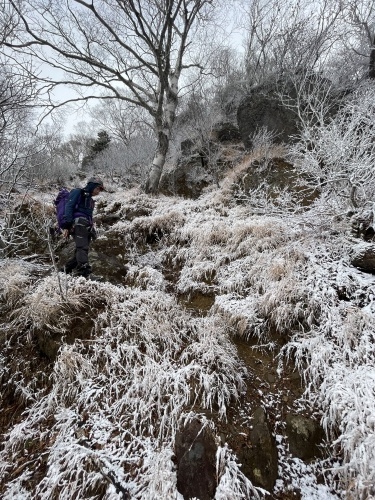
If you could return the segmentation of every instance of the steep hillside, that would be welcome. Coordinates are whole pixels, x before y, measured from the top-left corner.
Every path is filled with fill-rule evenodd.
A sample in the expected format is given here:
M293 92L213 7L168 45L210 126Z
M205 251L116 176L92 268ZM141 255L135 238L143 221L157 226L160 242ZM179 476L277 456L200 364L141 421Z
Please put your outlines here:
M93 281L59 273L48 260L48 248L44 245L44 261L40 253L1 261L1 419L2 427L0 495L3 499L28 498L240 499L244 498L303 499L368 498L375 494L374 390L375 386L374 302L375 280L372 274L362 273L351 265L350 255L355 242L348 217L330 218L330 206L318 198L306 209L288 211L276 203L262 212L249 196L238 196L238 178L232 174L217 188L209 189L196 200L161 196L150 197L136 190L124 192L113 185L113 192L105 193L97 206L98 239L92 246ZM59 241L54 251L61 264L69 249ZM42 205L50 203L50 196L36 195Z

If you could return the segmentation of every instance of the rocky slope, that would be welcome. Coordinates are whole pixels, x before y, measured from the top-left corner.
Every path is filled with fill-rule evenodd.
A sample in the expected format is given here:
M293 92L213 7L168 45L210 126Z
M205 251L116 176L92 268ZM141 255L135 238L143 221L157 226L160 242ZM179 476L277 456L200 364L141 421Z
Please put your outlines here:
M99 237L92 247L93 280L65 276L54 269L42 231L32 231L35 246L25 248L22 255L1 261L1 396L2 400L1 495L4 499L14 498L15 492L25 498L175 498L226 499L254 498L287 499L357 498L373 494L374 475L372 401L374 386L374 278L351 266L350 252L354 243L348 218L329 220L324 202L312 196L307 209L287 213L275 198L266 213L259 213L259 200L243 191L243 174L252 162L247 159L237 172L224 179L220 188L210 188L195 200L164 196L150 197L136 190L123 192L115 187L98 202L97 219ZM60 241L54 244L54 257L62 264L70 247ZM51 197L40 195L31 212L47 206ZM44 226L48 229L48 209Z

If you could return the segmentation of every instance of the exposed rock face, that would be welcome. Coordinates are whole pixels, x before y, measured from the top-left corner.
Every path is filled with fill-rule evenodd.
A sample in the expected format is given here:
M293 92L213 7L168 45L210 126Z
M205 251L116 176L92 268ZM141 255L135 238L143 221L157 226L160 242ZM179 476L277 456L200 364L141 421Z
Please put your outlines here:
M237 121L242 140L246 148L252 149L252 136L260 129L265 128L275 136L274 142L279 143L292 141L299 131L300 120L293 108L297 105L297 87L299 96L299 107L309 109L309 96L314 93L326 101L329 100L329 110L325 118L330 118L338 111L341 98L350 91L338 92L332 90L332 82L315 74L301 75L300 80L293 81L285 80L263 84L253 89L250 94L243 99L239 105L237 112ZM285 103L286 99L290 103Z
M203 189L211 184L213 180L211 175L207 170L204 164L204 158L201 154L197 153L188 161L182 162L171 171L169 172L164 172L159 183L159 192L168 195L177 195L182 197L195 199L199 197Z
M292 136L298 133L298 119L296 114L291 110L285 107L278 96L276 87L262 85L254 89L248 96L243 99L238 108L237 115L238 128L243 142L247 149L252 149L252 137L260 128L266 128L275 135L275 142L279 143L284 142L289 142Z
M361 239L362 241L352 247L351 264L363 271L370 272L375 272L375 240L374 217L374 210L367 210L358 213L354 213L351 218L351 222L352 232L354 236Z
M127 273L127 268L125 264L121 259L120 250L117 244L108 245L108 242L103 242L99 240L93 244L89 254L89 259L95 276L101 276L115 284L122 284Z
M292 454L303 460L309 460L321 455L321 451L319 447L322 441L324 434L323 430L317 421L305 417L301 415L293 414L287 414L286 419L286 432L289 442L289 449Z
M295 200L300 202L304 206L310 205L316 198L319 194L317 191L304 185L304 179L299 175L291 164L280 158L276 158L268 159L264 158L263 160L257 160L253 161L246 171L238 184L238 188L241 193L247 194L251 191L255 190L261 187L263 191L267 191L268 196L274 198L279 195L280 191L285 189L289 191Z
M196 498L200 500L210 500L214 498L216 487L216 444L214 436L211 432L208 427L203 425L198 419L194 419L185 425L181 430L177 432L175 446L175 451L177 462L177 487L179 492L183 495L184 499Z
M237 126L230 122L221 122L215 126L213 133L215 140L221 143L232 142L236 142L241 140L241 135L239 130Z
M100 240L91 243L89 251L89 261L95 276L101 276L115 284L122 284L127 271L126 264L119 256L123 250L121 246L121 242L117 240L116 241ZM57 251L58 259L58 267L62 267L73 255L75 250L75 245L73 240L69 239L67 243L63 242Z
M278 474L278 455L275 441L273 437L263 408L259 406L253 415L253 427L249 433L249 444L243 452L240 457L244 474L250 478L254 485L262 487L269 491L273 491Z
M227 169L233 167L233 160L237 155L243 155L243 148L239 131L237 126L230 122L223 122L217 124L207 137L195 137L183 140L180 145L180 157L176 165L165 169L160 180L158 189L162 194L169 195L177 195L186 198L196 199L202 194L202 190L210 185L219 184L219 180Z

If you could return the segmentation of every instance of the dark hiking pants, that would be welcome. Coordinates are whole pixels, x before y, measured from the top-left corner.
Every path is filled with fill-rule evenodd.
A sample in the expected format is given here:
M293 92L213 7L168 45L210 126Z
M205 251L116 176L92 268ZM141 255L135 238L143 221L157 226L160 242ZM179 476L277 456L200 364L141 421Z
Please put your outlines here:
M67 273L71 272L73 269L77 268L78 272L82 271L82 275L88 275L91 269L89 265L88 257L88 253L91 237L90 228L91 230L91 225L88 220L82 217L78 217L80 218L75 219L74 231L72 235L75 243L75 252L73 257L66 263L65 268Z

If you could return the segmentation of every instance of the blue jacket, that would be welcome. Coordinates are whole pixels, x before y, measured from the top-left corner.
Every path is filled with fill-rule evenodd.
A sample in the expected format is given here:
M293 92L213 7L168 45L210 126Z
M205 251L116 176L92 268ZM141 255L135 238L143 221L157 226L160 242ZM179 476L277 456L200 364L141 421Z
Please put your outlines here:
M68 200L65 207L64 218L64 222L62 225L62 229L70 229L72 226L75 218L80 217L85 217L92 225L92 220L95 203L91 195L97 184L92 183L88 183L84 189L78 188L74 189L70 192Z

